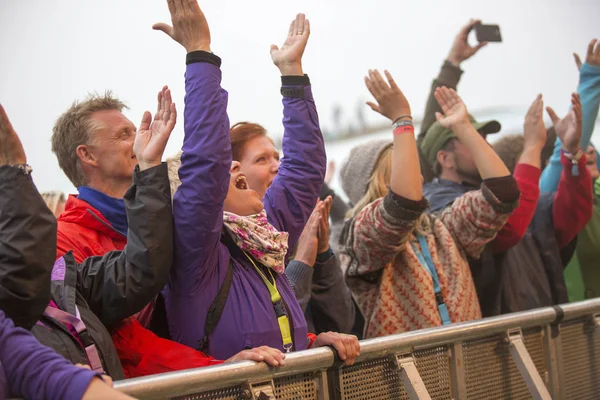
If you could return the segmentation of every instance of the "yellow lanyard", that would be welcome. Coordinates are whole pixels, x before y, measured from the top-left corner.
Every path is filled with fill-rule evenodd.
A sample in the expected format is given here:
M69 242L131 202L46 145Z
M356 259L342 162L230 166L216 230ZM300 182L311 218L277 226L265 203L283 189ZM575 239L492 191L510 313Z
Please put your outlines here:
M276 286L276 280L269 268L268 272L273 281L273 284L257 266L251 257L244 251L244 253L256 270L269 290L271 300L277 319L283 342L283 348L289 353L293 347L293 343L289 320L280 294Z

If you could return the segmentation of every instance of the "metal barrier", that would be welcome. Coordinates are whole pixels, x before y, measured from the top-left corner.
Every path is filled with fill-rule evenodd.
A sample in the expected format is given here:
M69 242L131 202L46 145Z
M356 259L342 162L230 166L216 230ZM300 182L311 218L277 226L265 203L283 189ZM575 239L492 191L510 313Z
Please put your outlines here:
M361 354L355 365L346 368L328 347L289 354L284 367L274 368L251 362L243 362L183 371L121 381L114 384L118 390L143 399L205 400L272 399L292 400L301 399L529 399L600 399L600 298L582 302L512 314L361 341Z

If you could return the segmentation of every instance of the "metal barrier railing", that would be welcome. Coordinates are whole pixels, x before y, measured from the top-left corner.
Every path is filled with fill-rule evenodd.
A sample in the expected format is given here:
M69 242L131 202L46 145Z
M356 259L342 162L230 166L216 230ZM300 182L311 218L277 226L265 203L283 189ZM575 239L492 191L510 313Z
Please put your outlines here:
M361 341L361 354L354 366L345 367L328 347L293 353L286 358L286 366L277 368L246 361L127 380L114 383L117 389L136 397L146 399L204 400L273 399L293 400L298 399L529 399L600 399L600 298L561 306L545 308Z

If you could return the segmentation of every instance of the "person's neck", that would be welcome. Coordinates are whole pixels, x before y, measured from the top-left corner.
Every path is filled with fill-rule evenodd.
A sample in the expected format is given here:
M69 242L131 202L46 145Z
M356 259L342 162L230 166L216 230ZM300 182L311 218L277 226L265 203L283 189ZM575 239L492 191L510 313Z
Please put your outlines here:
M472 186L476 186L480 183L466 177L453 170L443 170L439 178L459 184L464 184Z
M127 191L131 184L131 181L126 182L122 181L117 181L103 180L93 179L84 186L86 186L101 192L108 196L115 198L122 199Z

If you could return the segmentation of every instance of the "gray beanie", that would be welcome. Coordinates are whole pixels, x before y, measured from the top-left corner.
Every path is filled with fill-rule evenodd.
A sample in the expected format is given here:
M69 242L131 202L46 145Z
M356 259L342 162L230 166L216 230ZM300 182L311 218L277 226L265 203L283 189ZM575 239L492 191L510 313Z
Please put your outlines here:
M352 205L356 205L365 194L367 190L369 180L373 174L378 158L387 148L392 146L393 142L388 139L372 141L353 147L347 160L341 169L340 174L343 189L347 195Z

